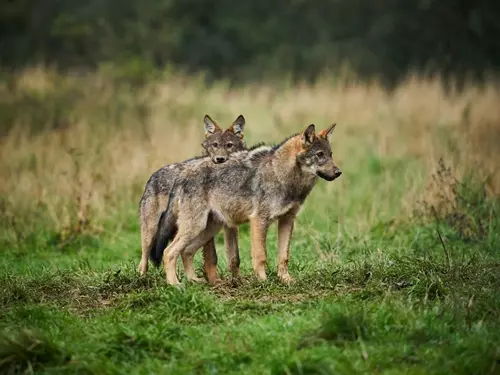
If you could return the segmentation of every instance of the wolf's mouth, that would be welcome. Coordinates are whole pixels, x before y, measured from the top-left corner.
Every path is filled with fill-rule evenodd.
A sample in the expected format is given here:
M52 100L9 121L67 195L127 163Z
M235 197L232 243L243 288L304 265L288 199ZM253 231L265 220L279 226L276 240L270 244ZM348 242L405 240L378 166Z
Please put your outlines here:
M340 173L336 172L332 175L330 175L320 171L316 171L317 176L318 176L323 179L327 181L332 181L341 175L341 171Z

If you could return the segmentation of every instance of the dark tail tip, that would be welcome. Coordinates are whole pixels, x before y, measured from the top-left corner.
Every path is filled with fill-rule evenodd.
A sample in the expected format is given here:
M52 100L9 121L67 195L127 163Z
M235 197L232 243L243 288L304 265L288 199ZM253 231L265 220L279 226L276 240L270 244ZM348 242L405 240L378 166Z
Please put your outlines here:
M155 267L160 267L162 260L164 251L168 244L175 236L177 232L177 226L175 221L169 215L169 211L167 208L161 215L159 221L156 235L152 243L152 248L150 254L150 258Z
M157 240L158 233L157 233L154 238L151 244L150 259L154 265L154 266L158 268L161 264L161 256L159 257L158 258L159 254L156 254L157 244L158 241Z

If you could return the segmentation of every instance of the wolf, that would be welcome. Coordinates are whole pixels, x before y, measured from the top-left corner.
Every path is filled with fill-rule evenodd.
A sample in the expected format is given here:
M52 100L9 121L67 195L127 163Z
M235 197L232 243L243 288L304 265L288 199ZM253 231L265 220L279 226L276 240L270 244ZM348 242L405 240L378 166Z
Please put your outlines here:
M177 223L178 219L174 210L169 209L170 202L173 202L173 192L176 183L183 184L183 177L179 176L171 191L167 208L161 215L157 229L156 240L153 248L150 254L150 258L155 265L160 267L163 256L164 250L170 241L172 241L177 232ZM228 256L229 268L233 279L237 279L239 275L240 258L238 244L238 227L228 227L224 226L224 239L226 250ZM221 281L216 272L217 256L213 240L209 241L204 248L205 272L210 283L214 285ZM185 253L181 254L187 278L193 281L201 281L195 274L192 261L190 261ZM246 150L251 151L264 145L259 143ZM191 163L190 168L196 165ZM198 159L199 163L204 160Z
M293 280L288 271L290 242L296 216L304 202L319 178L332 182L343 173L333 160L330 140L335 124L317 133L313 123L301 132L290 137L274 147L263 146L250 150L233 153L224 164L215 164L206 158L181 170L177 184L171 192L166 213L171 215L177 219L177 232L173 240L164 251L163 257L167 283L174 285L179 284L175 265L178 255L182 256L186 275L193 273L193 257L196 251L219 231L221 227L234 228L243 223L250 222L252 263L254 272L259 279L266 280L266 262L267 258L266 239L268 228L273 221L278 221L278 277L287 284ZM228 245L228 258L232 258L237 250L230 240Z
M167 218L163 213L167 207L169 196L176 181L184 169L189 169L202 161L206 160L213 164L221 164L227 161L232 153L247 149L244 139L245 118L240 114L228 129L224 130L208 115L204 115L204 122L205 138L202 144L204 155L190 159L180 163L167 165L153 173L147 182L139 206L141 233L142 256L138 269L140 274L144 275L148 269L148 258L152 258L153 262L157 263L152 253L156 246L157 240L158 224L161 217L165 223ZM213 283L219 281L216 268L217 262L214 239L207 239L203 247L205 266L205 271L209 280ZM229 241L236 241L232 246L237 246L237 232L228 231ZM175 223L167 225L172 236L177 230ZM194 276L192 280L202 281Z

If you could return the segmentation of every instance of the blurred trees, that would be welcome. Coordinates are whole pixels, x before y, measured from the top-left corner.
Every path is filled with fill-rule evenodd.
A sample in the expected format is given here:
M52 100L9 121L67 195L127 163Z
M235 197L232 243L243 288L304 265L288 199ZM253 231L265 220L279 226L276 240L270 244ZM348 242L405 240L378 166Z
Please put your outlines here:
M500 2L496 0L269 0L234 1L226 0L4 0L0 4L0 64L5 67L20 67L41 62L61 67L93 68L104 62L146 70L169 65L188 71L206 71L209 77L223 77L235 80L260 79L283 74L291 74L295 77L312 78L326 69L336 71L345 61L351 70L364 77L379 76L389 83L396 81L410 70L463 77L470 74L480 79L485 71L494 71L500 69Z

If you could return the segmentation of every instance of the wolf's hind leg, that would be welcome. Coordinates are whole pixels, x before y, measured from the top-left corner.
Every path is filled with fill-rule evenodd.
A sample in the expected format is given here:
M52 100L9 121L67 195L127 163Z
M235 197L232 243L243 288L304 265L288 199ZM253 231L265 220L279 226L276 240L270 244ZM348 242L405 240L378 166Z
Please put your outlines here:
M164 262L167 281L171 285L180 284L176 274L176 263L180 254L183 258L184 267L188 266L186 276L191 279L194 275L193 256L197 248L201 247L206 242L208 238L203 241L200 241L206 231L208 214L204 212L198 212L194 216L186 215L185 216L181 210L178 220L179 225L177 234L171 244L165 249L164 256ZM194 212L184 207L185 212Z
M215 234L219 231L221 226L218 222L214 221L210 219L206 222L206 228L198 235L196 239L191 242L186 248L182 256L186 277L190 280L197 282L204 281L204 280L196 276L194 269L194 256L197 250L202 246L206 246L208 242L212 241L213 253L215 253L215 249L214 238ZM215 269L215 277L217 275Z
M215 246L215 239L211 238L203 247L203 251L204 267L205 273L210 284L215 285L221 282L220 278L217 271L217 267L218 259Z
M178 232L174 239L170 244L165 250L163 256L163 260L167 283L171 285L179 285L180 283L177 277L176 272L176 267L177 255L182 251L185 246L185 240L181 232Z
M176 274L176 266L179 255L181 256L186 277L188 280L196 282L204 282L204 279L197 277L194 270L194 264L193 259L196 251L190 251L192 247L198 248L204 243L197 240L190 235L190 233L184 233L180 231L169 246L165 249L164 256L164 263L167 282L172 285L176 285L180 284Z
M231 272L233 278L238 278L239 276L240 258L239 254L238 241L238 227L231 228L224 226L224 236L229 268Z
M197 276L194 269L194 258L195 252L187 253L186 251L181 254L181 256L185 274L187 279L194 282L201 283L205 282L205 280L204 279Z
M141 223L141 243L142 251L141 260L138 269L140 275L144 275L148 270L148 262L156 234L156 226L152 225L152 221L150 218L146 218L146 221Z

